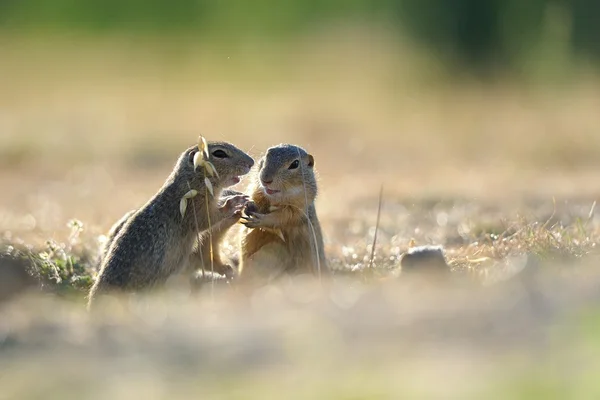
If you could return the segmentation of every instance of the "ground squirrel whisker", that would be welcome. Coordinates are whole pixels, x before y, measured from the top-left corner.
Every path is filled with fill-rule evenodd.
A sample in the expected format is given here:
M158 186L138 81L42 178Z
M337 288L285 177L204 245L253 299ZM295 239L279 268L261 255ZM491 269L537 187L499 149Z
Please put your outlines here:
M314 227L305 212L309 226L311 229L311 233L313 237L314 251L314 256L315 256L318 273L319 280L321 281L321 268L320 261L318 255L318 245L316 235L314 231ZM308 204L308 198L306 188L306 181L304 178L302 181L303 187L303 191L305 199L305 204ZM300 166L303 176L304 174L304 166L300 162ZM299 159L301 156L300 149L297 147L297 152ZM304 212L303 210L300 211Z

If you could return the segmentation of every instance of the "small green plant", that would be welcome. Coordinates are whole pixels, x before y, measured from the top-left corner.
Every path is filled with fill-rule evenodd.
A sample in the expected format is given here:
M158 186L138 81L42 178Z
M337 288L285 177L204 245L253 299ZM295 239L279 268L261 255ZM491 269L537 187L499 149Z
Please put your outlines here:
M84 230L84 224L80 221L73 219L66 225L71 229L66 242L60 243L50 239L46 241L44 247L40 249L35 249L31 246L6 244L1 244L1 254L19 260L26 266L27 272L39 280L43 290L60 295L76 296L87 291L93 283L92 275L94 259L91 253L82 247L81 234Z

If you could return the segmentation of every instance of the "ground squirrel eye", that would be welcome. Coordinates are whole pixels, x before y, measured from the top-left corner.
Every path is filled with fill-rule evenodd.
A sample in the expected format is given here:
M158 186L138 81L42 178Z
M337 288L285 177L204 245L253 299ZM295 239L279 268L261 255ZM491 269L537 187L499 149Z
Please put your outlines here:
M226 152L220 149L213 151L212 154L213 156L217 158L228 158L228 156Z
M298 168L299 164L299 160L296 160L292 162L288 168L289 169L291 170L294 169Z

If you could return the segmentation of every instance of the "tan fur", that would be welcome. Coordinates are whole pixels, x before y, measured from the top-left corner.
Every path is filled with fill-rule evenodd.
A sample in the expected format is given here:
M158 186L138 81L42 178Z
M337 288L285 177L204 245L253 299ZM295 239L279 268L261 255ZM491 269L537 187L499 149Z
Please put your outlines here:
M329 271L325 256L322 234L314 203L317 193L316 177L313 169L314 158L299 147L287 145L281 145L269 149L266 155L260 162L257 170L252 176L251 201L244 210L249 217L243 222L246 226L241 233L240 244L241 249L239 271L239 283L264 284L280 277L299 274L328 275ZM267 194L264 181L272 181L268 186L281 191L274 196ZM290 170L288 166L296 160L300 161L298 168Z

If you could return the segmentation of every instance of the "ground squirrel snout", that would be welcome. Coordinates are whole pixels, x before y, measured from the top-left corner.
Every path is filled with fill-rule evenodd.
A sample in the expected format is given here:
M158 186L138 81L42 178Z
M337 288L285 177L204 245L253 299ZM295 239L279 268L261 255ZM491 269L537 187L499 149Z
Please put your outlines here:
M208 142L208 156L217 173L212 175L195 166L194 157L199 150L197 146L190 147L180 154L173 170L159 191L142 208L129 212L113 226L106 244L98 276L89 294L89 306L98 294L113 290L129 291L147 289L161 285L173 274L188 269L193 262L190 258L199 234L202 241L198 254L204 254L207 234L214 232L218 234L227 229L239 220L242 208L247 200L247 196L241 195L228 196L225 200L220 198L223 189L239 182L241 176L247 174L254 165L254 159L230 143L220 142ZM191 190L196 190L196 195L188 200L187 210L183 213L180 207L181 199ZM205 179L209 179L213 194L209 193Z
M241 283L251 281L265 283L283 274L310 273L321 275L327 274L329 270L326 262L322 234L314 203L318 192L316 176L314 169L315 158L300 147L288 144L283 144L269 148L259 163L251 184L251 202L247 203L244 209L245 216L242 222L245 226L241 233L240 278Z
M206 174L209 179L215 192L215 196L223 189L239 182L241 177L249 172L254 165L254 160L244 152L229 143L223 142L210 142L208 145L209 159L214 166L218 174L214 175ZM180 157L171 174L167 180L166 184L177 189L182 196L192 189L199 190L203 190L205 187L204 181L205 175L203 171L199 171L194 165L194 156L199 151L197 146L192 146L185 151Z

